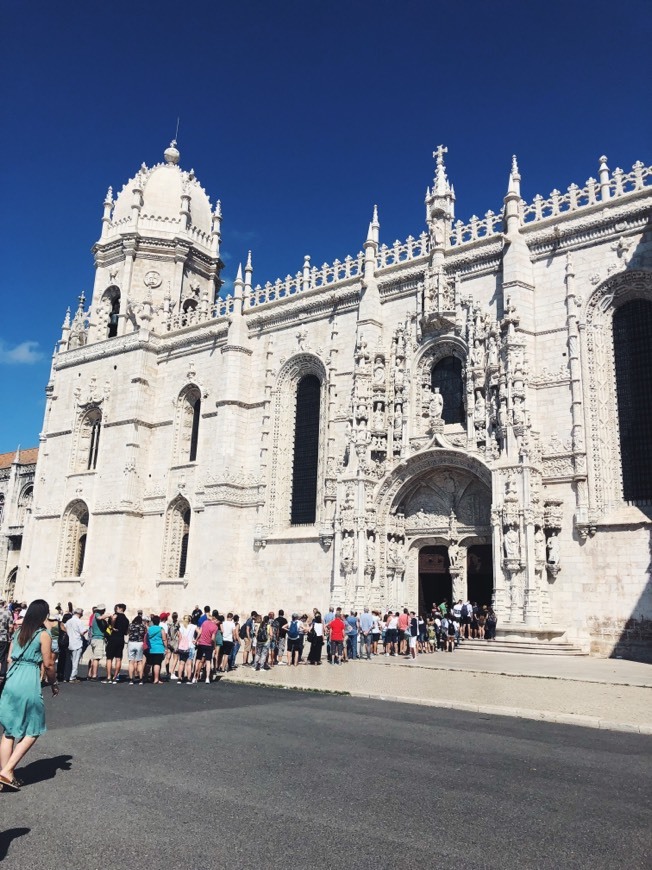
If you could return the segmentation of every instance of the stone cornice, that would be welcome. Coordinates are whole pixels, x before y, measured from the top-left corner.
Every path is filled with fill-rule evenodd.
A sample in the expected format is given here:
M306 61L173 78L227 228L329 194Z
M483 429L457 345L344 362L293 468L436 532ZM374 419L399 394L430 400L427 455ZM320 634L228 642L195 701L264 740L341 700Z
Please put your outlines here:
M54 369L58 371L71 367L75 367L88 362L131 352L137 350L143 350L155 354L160 348L160 338L153 333L141 330L129 334L95 343L89 344L79 348L61 352L54 359Z

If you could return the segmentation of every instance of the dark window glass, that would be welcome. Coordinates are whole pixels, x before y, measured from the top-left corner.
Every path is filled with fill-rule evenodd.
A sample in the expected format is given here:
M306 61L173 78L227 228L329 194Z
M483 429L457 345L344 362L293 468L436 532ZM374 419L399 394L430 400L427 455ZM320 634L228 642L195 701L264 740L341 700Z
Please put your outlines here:
M117 297L113 299L111 307L111 312L109 316L108 327L108 338L117 337L119 319L120 303L120 294L118 293Z
M320 398L321 384L315 375L308 375L300 380L297 390L293 467L291 514L291 524L310 524L315 522L316 516L317 483L319 436Z
M179 570L179 577L181 578L185 576L187 564L187 559L189 539L189 531L191 512L189 508L183 514L184 533L182 537Z
M79 540L78 545L78 553L77 564L75 570L75 576L81 576L83 569L84 563L87 538L87 534L82 534Z
M96 420L92 425L87 467L90 470L94 470L96 467L98 455L101 427L101 420Z
M197 457L198 436L201 408L201 402L200 398L197 398L193 407L193 415L191 437L189 461L195 461Z
M613 320L613 331L619 425L624 499L628 501L652 500L652 367L652 302L644 300L634 300L623 305L615 312Z
M450 356L442 359L432 368L431 385L433 392L437 387L443 399L443 419L446 424L459 423L465 423L464 396L462 370L462 362L456 357Z

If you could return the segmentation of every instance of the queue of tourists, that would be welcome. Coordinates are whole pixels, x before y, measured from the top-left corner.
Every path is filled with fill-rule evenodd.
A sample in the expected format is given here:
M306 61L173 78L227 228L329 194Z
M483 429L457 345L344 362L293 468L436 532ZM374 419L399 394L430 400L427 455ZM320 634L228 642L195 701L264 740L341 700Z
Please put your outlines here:
M149 613L139 610L129 618L126 603L117 603L110 614L103 603L93 606L90 613L69 603L66 611L59 604L43 623L50 636L58 682L81 682L80 667L83 658L87 663L85 680L111 684L123 682L136 686L148 682L211 683L240 666L264 672L276 666L342 664L383 655L414 660L420 655L455 651L464 639L494 639L497 619L491 608L460 600L451 605L446 600L426 614L403 608L385 613L365 606L361 611L330 607L324 615L316 608L311 614L294 612L286 615L283 609L260 614L255 610L244 616L231 612L224 614L208 605L181 616L176 612ZM26 611L24 605L0 603L0 680L4 672L10 637L21 625Z

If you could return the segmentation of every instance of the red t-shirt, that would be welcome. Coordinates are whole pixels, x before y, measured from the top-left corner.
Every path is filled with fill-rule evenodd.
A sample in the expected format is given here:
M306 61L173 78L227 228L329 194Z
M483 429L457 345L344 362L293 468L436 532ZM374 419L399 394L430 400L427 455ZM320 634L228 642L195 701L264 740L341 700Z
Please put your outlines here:
M214 638L218 628L217 624L210 619L206 619L202 625L197 643L202 646L212 646Z
M337 617L330 622L330 638L334 641L343 641L345 633L346 626L344 622L341 618Z
M409 615L405 614L401 614L399 617L398 626L400 631L406 631L408 626L409 620Z

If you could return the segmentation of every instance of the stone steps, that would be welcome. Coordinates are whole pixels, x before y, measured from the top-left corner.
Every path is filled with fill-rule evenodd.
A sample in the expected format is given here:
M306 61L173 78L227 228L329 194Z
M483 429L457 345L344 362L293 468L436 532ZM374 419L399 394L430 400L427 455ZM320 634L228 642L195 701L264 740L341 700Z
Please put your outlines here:
M477 640L463 640L459 648L487 652L502 652L538 655L569 656L586 656L589 654L584 651L580 647L568 642L532 640L510 640L502 639L489 641L476 639Z

